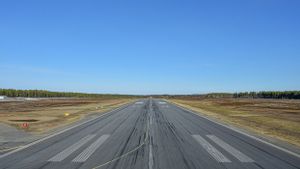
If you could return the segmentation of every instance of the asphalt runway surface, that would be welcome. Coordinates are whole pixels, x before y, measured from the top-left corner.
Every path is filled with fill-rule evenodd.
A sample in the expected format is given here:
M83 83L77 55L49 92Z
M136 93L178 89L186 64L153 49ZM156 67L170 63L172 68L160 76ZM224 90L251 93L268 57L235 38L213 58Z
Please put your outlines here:
M224 126L167 102L162 100L154 99L151 98L138 101L134 103L126 105L118 109L86 122L72 127L8 153L0 155L0 169L7 169L94 169L98 168L105 169L225 169L293 169L300 168L300 160L299 155L288 150L273 145L256 138Z

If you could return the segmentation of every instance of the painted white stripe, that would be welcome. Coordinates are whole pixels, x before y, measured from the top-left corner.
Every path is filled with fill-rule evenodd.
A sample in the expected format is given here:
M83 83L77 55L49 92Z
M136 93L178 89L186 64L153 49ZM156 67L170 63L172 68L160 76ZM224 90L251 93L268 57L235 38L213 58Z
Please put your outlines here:
M54 162L59 162L63 160L69 156L71 154L77 150L81 147L86 143L92 139L92 138L96 136L94 135L89 135L81 139L76 143L72 145L63 151L59 153L47 161Z
M254 162L254 160L253 160L249 157L244 154L235 148L231 146L219 138L213 135L207 135L208 139L209 138L229 153L238 159L239 161L244 162Z
M202 137L199 135L192 135L197 142L210 154L213 158L219 162L232 162L228 159L220 152L215 148L208 142Z
M149 161L148 165L149 169L152 169L153 167L153 155L152 150L152 146L150 143L149 148Z
M153 119L151 115L150 117L150 125L152 125L153 121Z
M71 161L76 162L85 162L97 149L101 146L110 135L103 135L99 138L87 148L80 154L75 158Z

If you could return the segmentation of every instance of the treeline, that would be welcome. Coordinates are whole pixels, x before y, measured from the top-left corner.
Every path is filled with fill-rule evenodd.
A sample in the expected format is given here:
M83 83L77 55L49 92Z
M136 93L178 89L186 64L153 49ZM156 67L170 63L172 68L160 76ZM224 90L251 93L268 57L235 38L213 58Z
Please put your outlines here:
M0 89L0 95L6 96L9 97L68 97L93 98L110 98L129 97L136 97L138 96L128 95L123 95L105 94L94 94L86 93L68 92L58 92L43 90L25 90L7 89Z
M261 91L259 92L247 92L229 93L214 93L206 94L205 97L208 98L261 98L280 99L300 99L300 91Z
M246 92L234 93L233 96L235 98L265 98L282 99L300 99L300 91L262 91L260 92Z
M228 93L214 93L194 95L153 95L153 97L160 98L173 98L192 99L215 98L262 98L285 99L300 99L300 91L261 91L259 92L250 92ZM9 97L69 97L92 98L108 98L131 97L146 97L144 96L126 95L104 94L92 94L88 93L68 92L58 92L43 90L26 90L6 89L0 89L0 95L3 95Z
M261 91L259 92L249 92L229 93L214 93L204 94L184 95L157 95L153 97L156 97L170 99L187 99L196 100L208 98L259 98L282 99L300 99L300 91Z

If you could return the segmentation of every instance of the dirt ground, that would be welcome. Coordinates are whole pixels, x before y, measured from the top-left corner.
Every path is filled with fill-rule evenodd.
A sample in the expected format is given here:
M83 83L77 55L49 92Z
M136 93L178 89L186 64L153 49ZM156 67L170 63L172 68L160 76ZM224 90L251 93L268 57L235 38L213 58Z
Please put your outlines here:
M130 99L78 99L75 98L71 99L46 99L34 101L20 101L4 102L0 102L0 123L4 123L30 133L35 134L39 134L44 133L58 127L61 127L81 119L89 115L98 113L102 113L109 110L117 107L127 103L131 101Z
M232 124L238 127L267 136L291 143L300 147L300 100L289 100L267 99L241 99L229 98L209 99L205 98L203 99L172 99L171 101L186 107L202 113L203 114L220 120L226 123Z

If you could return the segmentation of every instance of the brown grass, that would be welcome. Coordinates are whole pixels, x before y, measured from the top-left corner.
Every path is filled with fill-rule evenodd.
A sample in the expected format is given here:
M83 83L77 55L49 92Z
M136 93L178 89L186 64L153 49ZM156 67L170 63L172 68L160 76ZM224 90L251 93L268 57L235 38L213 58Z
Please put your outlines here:
M23 130L30 132L34 134L39 134L47 132L55 128L64 126L79 120L89 115L98 113L102 113L111 109L118 107L131 101L130 99L49 99L45 100L32 101L4 102L0 102L0 122L8 124L16 127ZM23 127L24 122L28 124L28 127Z
M215 118L227 123L264 135L282 140L298 146L300 146L300 100L286 100L264 99L240 99L227 98L223 99L200 99L196 100L188 99L172 99L172 101L183 106L194 110L200 112L205 115Z

